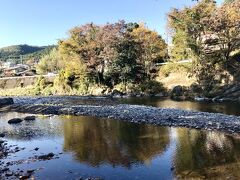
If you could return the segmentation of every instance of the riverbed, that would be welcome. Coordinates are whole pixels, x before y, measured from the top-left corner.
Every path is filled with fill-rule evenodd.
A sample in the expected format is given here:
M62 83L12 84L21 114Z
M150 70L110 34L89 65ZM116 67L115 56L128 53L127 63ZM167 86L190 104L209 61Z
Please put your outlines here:
M234 102L217 102L197 101L176 101L169 99L171 98L145 97L140 98L132 97L130 98L126 98L118 99L119 103L133 104L142 105L152 106L162 108L171 108L187 110L192 110L204 112L217 113L221 113L229 115L233 115L240 116L240 103Z
M21 104L47 104L70 105L68 106L77 105L116 105L121 104L140 105L151 106L161 108L172 108L186 110L191 110L204 112L217 113L222 113L228 115L233 115L240 116L240 103L234 102L218 102L196 101L174 101L169 98L155 97L137 97L119 98L97 97L93 97L85 96L87 97L79 96L54 96L52 97L15 97L14 99L16 103Z
M3 164L1 167L8 167L9 171L13 172L13 176L7 177L14 180L15 174L20 175L32 171L31 177L38 179L85 179L90 177L94 179L146 179L201 178L233 178L240 179L240 168L239 164L240 156L240 137L217 132L203 131L181 128L160 127L151 125L136 124L115 120L90 117L64 116L37 116L35 121L26 122L16 125L8 125L7 120L14 117L24 117L30 115L19 113L0 113L0 132L6 132L5 140L10 147L14 149L18 147L19 151L15 153L10 153L6 158L2 160ZM54 153L54 157L49 160L43 160L34 158L50 153Z
M157 115L156 122L171 122L171 117L185 116L185 117L199 116L203 122L207 119L207 127L213 127L209 122L219 122L219 117L223 122L225 118L235 123L239 120L239 109L237 104L217 104L202 102L178 102L167 99L155 98L146 98L110 99L102 97L93 98L85 97L50 97L27 98L14 98L16 105L9 109L2 109L0 113L0 134L4 134L3 138L5 150L7 154L0 158L0 178L7 179L29 178L42 179L147 179L203 179L207 178L240 179L240 137L238 133L232 134L212 129L192 129L190 124L187 128L172 125L173 126L152 124L152 114ZM22 118L35 115L37 120L29 121L24 121L18 124L9 124L8 120L14 118ZM223 114L214 114L215 112L229 114L232 116L227 116ZM191 119L187 118L184 122L189 123ZM101 117L105 113L108 118ZM175 108L183 110L169 109L164 108ZM139 105L147 105L153 107L139 106ZM15 112L14 108L19 111L23 113ZM111 113L116 116L107 116ZM130 119L124 119L124 117L131 117ZM205 112L196 112L196 110ZM81 116L83 114L89 116ZM136 122L132 116L136 118ZM100 117L90 116L95 115Z

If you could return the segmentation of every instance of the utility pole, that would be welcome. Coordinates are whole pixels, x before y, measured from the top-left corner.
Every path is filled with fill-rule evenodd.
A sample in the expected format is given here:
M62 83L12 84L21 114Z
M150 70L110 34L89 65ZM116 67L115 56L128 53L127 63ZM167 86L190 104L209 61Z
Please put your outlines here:
M22 65L23 63L23 55L20 55L20 59Z

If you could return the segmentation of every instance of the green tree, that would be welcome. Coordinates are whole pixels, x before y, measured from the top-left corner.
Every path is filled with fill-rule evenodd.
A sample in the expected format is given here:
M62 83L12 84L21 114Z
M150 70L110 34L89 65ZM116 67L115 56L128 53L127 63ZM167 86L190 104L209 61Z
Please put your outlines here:
M137 23L126 23L123 21L119 21L119 22L102 26L91 24L73 28L70 32L70 37L67 39L59 42L59 51L68 63L72 55L77 55L86 66L91 82L95 83L111 85L123 82L133 82L141 79L143 80L141 73L144 74L147 67L146 64L154 63L165 58L166 56L166 44L162 38L155 32L148 29L142 25L138 25Z
M178 30L174 35L172 41L172 45L173 45L170 51L170 55L171 61L175 61L184 60L190 58L189 53L189 49L186 42L187 37L185 32L181 30Z
M122 82L126 85L127 82L136 82L137 78L141 79L144 75L140 73L137 64L137 59L138 61L140 55L139 52L141 48L139 43L135 42L130 36L128 36L119 41L116 48L117 54L117 55L111 62L108 67L108 69L105 74L110 80L113 85L115 85Z
M59 72L59 76L57 78L54 83L55 86L60 88L61 91L65 92L69 92L69 93L75 89L78 90L83 94L87 92L89 84L89 75L87 71L86 66L83 62L80 57L76 55L72 55L70 58L70 56L66 57L71 59L71 60L67 62L65 61L64 68Z
M38 64L36 68L38 74L45 74L49 72L57 72L63 67L62 63L62 58L58 51L58 49L54 48L50 53L43 56Z
M135 41L141 45L141 49L139 49L141 56L142 57L139 57L140 64L142 64L142 65L145 70L147 75L149 75L151 67L154 66L155 63L162 62L167 58L167 45L160 35L156 32L149 29L143 24L140 24L137 28L133 28L130 34L132 34L131 35Z
M194 60L193 65L194 74L198 79L199 83L204 84L202 85L212 86L212 84L216 83L216 71L222 71L221 66L222 59L219 55L219 51L216 47L219 45L219 41L214 37L218 34L217 30L212 30L216 24L212 20L217 13L219 9L216 5L215 1L211 0L202 0L192 7L185 8L181 10L176 9L172 10L169 14L169 24L173 31L175 37L180 32L184 34L180 37L184 37L185 40L183 41L190 50L190 54L192 59ZM226 26L222 26L224 31L230 29ZM220 21L223 19L219 16L218 20ZM216 43L213 47L211 43ZM209 53L209 48L213 52Z

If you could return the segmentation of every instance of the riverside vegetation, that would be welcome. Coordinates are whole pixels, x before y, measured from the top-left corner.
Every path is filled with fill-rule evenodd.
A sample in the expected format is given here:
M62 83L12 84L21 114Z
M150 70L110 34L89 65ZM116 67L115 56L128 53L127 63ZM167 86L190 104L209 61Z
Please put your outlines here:
M172 39L172 46L168 45L158 33L149 29L142 23L127 23L123 20L116 23L103 25L97 25L92 23L70 29L68 38L59 40L58 45L49 53L42 57L36 68L39 74L44 74L53 72L59 74L53 83L47 82L44 78L40 78L32 87L13 89L15 90L2 90L0 95L56 95L54 94L83 95L89 94L96 95L102 95L117 92L120 94L141 95L164 95L179 96L185 98L193 98L197 96L211 98L216 98L239 101L240 87L239 88L240 46L240 16L239 12L240 4L239 0L225 1L221 6L217 6L215 1L211 0L201 0L191 7L186 7L182 9L172 9L168 16L168 29ZM190 59L189 63L183 64L178 63L179 60ZM169 62L169 64L159 67L156 63ZM175 86L173 93L166 93Z
M173 9L168 16L168 23L174 46L169 46L158 33L147 28L144 24L120 22L100 26L92 23L70 29L68 38L60 40L57 45L48 53L42 57L36 68L38 74L57 73L56 79L52 82L48 82L43 76L38 79L33 86L0 91L0 95L28 95L27 97L0 98L0 179L52 179L56 178L69 179L157 179L161 178L166 179L209 179L213 178L232 179L239 179L239 150L240 116L194 111L193 104L187 106L193 110L172 109L138 105L122 104L124 99L82 96L47 96L60 94L75 95L107 95L116 96L131 95L135 96L146 95L156 95L160 96L169 95L175 99L184 99L197 96L218 99L240 100L239 71L240 27L239 0L227 1L219 7L213 0L200 0L192 7L181 9ZM185 59L192 60L185 64L177 62ZM161 67L156 65L162 62L171 62ZM38 95L38 97L29 97L29 95ZM213 103L215 109L218 103ZM143 105L150 105L146 101Z

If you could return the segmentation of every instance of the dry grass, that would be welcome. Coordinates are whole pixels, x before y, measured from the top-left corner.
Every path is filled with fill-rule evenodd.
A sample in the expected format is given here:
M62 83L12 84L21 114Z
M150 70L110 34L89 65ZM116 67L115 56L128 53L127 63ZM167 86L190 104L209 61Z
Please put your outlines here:
M19 87L18 87L10 89L0 89L0 96L27 96L34 95L34 86L28 86L23 88Z
M174 87L178 85L190 87L189 86L197 81L196 80L194 77L189 77L189 74L186 72L172 72L174 73L170 73L167 77L163 75L159 75L159 78L158 76L157 80L162 83L164 87L168 89L172 89Z

